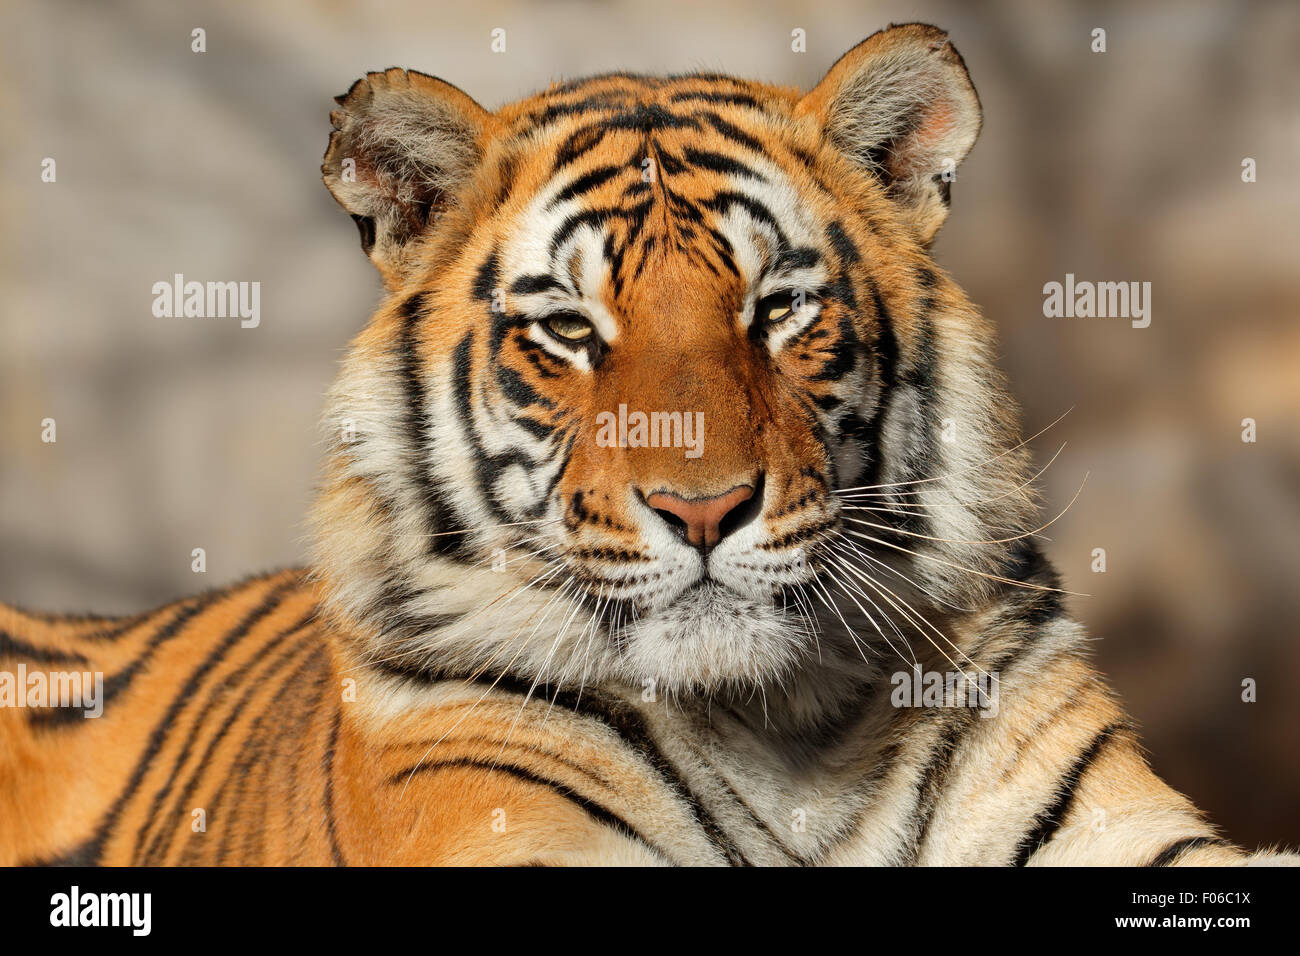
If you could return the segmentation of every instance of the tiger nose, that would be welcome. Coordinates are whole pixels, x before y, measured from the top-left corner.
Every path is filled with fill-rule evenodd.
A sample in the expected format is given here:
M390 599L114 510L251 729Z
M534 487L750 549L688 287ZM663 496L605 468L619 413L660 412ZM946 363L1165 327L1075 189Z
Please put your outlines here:
M753 499L756 488L750 485L739 485L722 494L704 498L687 498L673 492L665 491L652 493L645 498L646 503L692 546L705 551L712 548L724 537L745 524L752 515L753 507L745 508L740 507Z

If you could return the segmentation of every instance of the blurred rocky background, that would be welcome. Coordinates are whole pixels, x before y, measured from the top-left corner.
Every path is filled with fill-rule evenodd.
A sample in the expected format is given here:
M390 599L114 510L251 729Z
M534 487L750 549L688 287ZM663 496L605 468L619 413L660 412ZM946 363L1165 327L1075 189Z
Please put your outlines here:
M1300 842L1300 504L1300 247L1300 5L1226 0L1196 3L728 2L292 3L225 4L10 2L0 11L4 132L0 166L0 599L57 611L128 611L303 558L303 517L317 472L317 414L341 351L375 305L379 284L350 223L318 182L332 99L364 71L398 64L443 76L492 107L561 77L605 70L720 70L808 88L848 46L890 22L929 21L950 30L985 104L985 131L955 184L953 214L935 249L939 260L1002 328L1002 355L1030 434L1072 411L1033 444L1042 462L1068 443L1042 482L1050 518L1090 475L1077 504L1046 532L1078 617L1089 626L1100 662L1142 727L1157 769L1241 843ZM261 324L153 317L151 285L174 275L262 282ZM1123 320L1044 318L1042 286L1069 273L1081 279L1152 282L1152 325L1136 330ZM192 548L207 549L207 575L191 573ZM41 443L42 419L57 420L57 443ZM506 29L507 52L491 53L490 32ZM57 182L40 181L43 158L56 159ZM1257 681L1258 702L1242 703L1242 680ZM807 52L791 52L792 29L806 30ZM206 30L206 53L191 52L192 29ZM1257 421L1257 442L1242 443L1243 418ZM1107 572L1091 571L1093 549L1106 549ZM1245 157L1256 160L1258 182L1241 181ZM1091 52L1093 29L1106 30L1106 53Z

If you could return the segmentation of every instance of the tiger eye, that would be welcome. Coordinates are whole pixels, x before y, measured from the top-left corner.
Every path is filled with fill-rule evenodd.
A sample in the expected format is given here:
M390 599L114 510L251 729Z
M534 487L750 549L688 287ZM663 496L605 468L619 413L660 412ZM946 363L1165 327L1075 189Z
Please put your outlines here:
M591 337L594 330L587 320L573 313L562 313L545 318L546 329L557 337L566 341L576 342L585 340Z
M788 292L779 292L767 296L758 302L755 308L755 318L757 322L774 323L782 321L790 316L795 310L794 295Z

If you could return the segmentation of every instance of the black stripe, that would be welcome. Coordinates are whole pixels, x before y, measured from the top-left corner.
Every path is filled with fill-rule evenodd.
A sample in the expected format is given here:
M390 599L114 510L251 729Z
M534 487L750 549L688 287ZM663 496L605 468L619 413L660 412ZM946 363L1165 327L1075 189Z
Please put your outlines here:
M100 623L106 621L116 621L124 619L127 615L112 615L98 614L91 612L54 612L33 610L11 601L0 603L0 607L19 615L39 621L46 624L73 624Z
M863 478L864 484L875 485L884 481L885 454L882 444L883 426L887 411L893 403L898 376L900 349L893 318L876 283L869 276L862 278L874 311L876 333L872 345L879 382L877 405L866 420L855 420L853 431L868 462ZM826 227L826 235L840 261L840 271L833 285L831 298L843 302L850 311L856 311L856 299L849 271L862 260L861 252L839 222L835 220ZM913 515L890 515L887 520L919 533L926 533L924 519ZM894 536L889 532L881 532L888 539Z
M706 218L700 204L693 200L673 191L666 181L661 179L661 188L665 201L674 215L685 222L677 224L677 232L680 237L688 239L693 237L694 231L691 226L706 226Z
M549 275L540 274L523 276L515 280L510 287L510 293L517 295L527 295L550 291L565 292L565 288L561 283Z
M439 588L414 586L399 582L387 581L381 585L375 598L367 602L365 617L375 621L381 632L386 646L395 646L402 641L445 626L455 621L460 616L455 614L421 613L410 609L412 605L438 592Z
M89 613L46 613L26 611L20 608L13 608L22 614L52 624L73 624L96 623L104 626L97 629L75 635L75 640L100 642L117 640L143 624L157 619L166 613L210 594L227 594L236 592L247 586L277 576L287 570L295 570L302 574L301 569L279 569L272 572L249 575L229 585L180 598L142 612L117 615L109 615Z
M209 654L173 697L166 713L155 726L126 786L116 799L89 839L63 856L59 862L75 862L81 865L98 865L107 840L128 803L138 791L154 759L158 755L180 712L193 696L203 680L231 648L248 633L255 624L275 611L286 592L300 585L296 579L280 583L270 590L259 604L236 625Z
M650 183L640 178L637 178L625 186L621 194L621 198L637 198L645 196L652 191L652 187Z
M1023 837L1017 847L1012 866L1024 866L1037 851L1052 839L1063 823L1072 807L1078 786L1089 769L1123 725L1118 723L1106 727L1094 737L1087 749L1081 754L1057 782L1057 797L1052 803L1034 816L1034 828Z
M16 638L0 629L0 657L20 657L40 664L75 664L84 665L88 663L87 659L79 653L64 651L46 647L38 647Z
M465 543L464 536L457 527L449 505L433 481L427 456L430 440L430 423L427 406L427 394L424 384L424 371L418 348L418 327L427 307L427 293L416 293L403 301L400 311L403 320L396 351L407 402L405 426L409 477L415 485L424 513L424 525L429 535L427 545L428 553L450 557L459 555Z
M899 351L889 354L889 348L899 349L897 338L892 336L892 322L889 326L891 339L884 339L884 328L876 347L883 366L893 363L893 388L884 392L882 406L876 417L882 417L886 408L890 411L894 433L907 439L889 453L890 481L905 483L941 473L943 459L937 436L938 416L933 412L937 397L935 387L938 353L932 316L933 297L927 294L915 305L914 336L906 353ZM923 535L929 533L927 518L914 514L888 515L888 520L903 530ZM882 449L875 449L869 483L877 484L885 456ZM934 274L923 269L917 280L925 289L934 283ZM908 401L900 401L898 396L906 391L912 392ZM887 499L906 505L902 499ZM883 532L888 539L892 532Z
M686 146L683 151L684 157L688 163L720 174L737 175L760 181L766 181L766 177L750 166L732 157L712 151Z
M458 344L453 355L452 389L461 419L462 429L469 441L474 462L479 493L497 522L504 522L508 517L493 494L493 484L500 471L500 466L487 452L479 438L474 413L472 387L472 365L471 354L472 332L467 332Z
M276 647L315 620L317 612L314 608L296 623L281 631L238 668L211 688L202 709L194 720L167 779L156 791L144 824L138 832L132 859L133 865L150 861L161 863L170 847L175 830L174 824L192 796L201 775L209 766L213 755L235 721L242 713L252 695L302 644L295 645L251 684L209 740L208 745L185 785L177 791L169 812L165 815L159 815L162 805L187 761L200 734L209 730L207 717L217 705L225 701L229 692L256 666L262 663ZM150 830L156 822L161 824L142 859L141 852Z
M746 94L694 91L684 91L670 95L671 102L682 102L696 100L714 103L720 103L762 110L763 106L755 97Z
M921 775L917 788L917 808L913 815L918 820L909 852L908 865L914 865L923 849L949 773L956 755L964 738L978 721L977 712L967 707L946 715L944 711L935 711L936 719L948 718L939 738Z
M579 229L588 226L601 226L613 212L609 209L597 208L570 214L563 222L553 235L549 247L549 256L553 259L561 245Z
M552 97L575 93L586 87L594 87L615 79L628 80L637 83L654 87L660 86L666 78L622 70L616 70L588 76L562 82L548 89L545 95Z
M786 148L791 155L803 165L804 170L822 192L834 198L838 198L823 179L819 171L817 157L812 153L792 144L786 144Z
M678 769L659 748L640 714L627 702L588 691L580 695L569 691L558 691L551 700L551 705L565 708L605 724L622 738L627 745L652 767L672 793L684 802L710 842L734 865L751 865L742 852L696 795ZM496 678L481 676L474 682L494 686L498 689L527 697L534 689L531 684L506 675Z
M1 605L18 614L51 625L78 626L92 623L99 625L98 629L76 634L75 639L79 641L101 641L115 639L130 631L134 627L153 616L161 613L182 602L174 601L166 605L145 612L126 615L109 615L89 613L57 613L32 611L13 604Z
M484 502L496 520L505 521L511 518L497 499L494 491L497 481L504 470L516 465L531 473L539 467L539 463L533 460L521 450L513 450L500 453L490 453L484 445L474 412L473 393L472 332L467 332L458 344L453 354L452 371L452 392L461 420L462 429L469 443L478 487Z
M647 142L648 151L653 151L660 170L671 176L680 174L685 172L687 168L684 162L676 157L670 152L663 151L658 142ZM665 192L669 192L661 177L660 184L665 187Z
M605 165L591 170L575 179L566 187L558 193L548 206L552 208L574 198L584 195L627 171L629 167L625 165Z
M578 433L576 426L568 432L568 437L566 442L562 431L558 440L565 443L559 457L559 461L542 495L539 496L537 502L527 510L526 517L530 519L540 517L545 510L560 481L567 472Z
M775 217L765 204L750 196L735 191L724 191L716 194L703 202L704 206L718 213L725 214L732 206L739 205L756 221L765 224L775 233L779 247L788 246L788 240Z
M936 174L931 178L939 194L941 201L945 208L950 207L951 201L951 181L943 178L943 174Z
M638 263L633 275L633 279L639 279L649 260L652 253L656 247L658 242L657 236L649 235L645 239L641 246L640 254L638 258Z
M609 116L604 122L608 128L633 130L648 134L665 129L699 129L699 121L694 117L675 113L658 104L652 103L638 103L630 108Z
M494 292L498 285L499 263L499 252L494 249L476 271L475 279L472 288L472 293L477 300L489 302L492 300Z
M1043 554L1037 543L1028 538L1022 538L1019 542L1010 542L999 573L1010 580L1034 585L1052 590L1025 589L1008 584L1003 586L1002 591L1015 608L1017 619L1036 626L1040 626L1063 615L1065 611L1063 597L1059 590L1061 583L1059 574Z
M606 137L607 130L600 124L582 127L574 132L562 143L557 151L552 171L554 175L598 145Z
M528 118L534 129L549 125L558 119L586 112L602 112L626 106L628 99L627 95L619 91L599 93L576 100L554 104L531 114Z
M541 346L536 343L521 337L516 337L516 346L529 362L540 377L548 379L553 379L561 377L563 372L570 367L548 352Z
M429 620L421 627L411 627L402 622L390 631L386 631L382 658L365 661L363 666L391 677L414 681L428 681L440 679L442 675L434 656L430 653L426 641L429 635L462 619L462 614L440 615L436 620ZM397 640L388 637L390 633L397 635ZM400 635L408 634L414 641Z
M107 705L128 689L136 676L145 670L156 652L163 644L179 636L190 621L218 599L232 592L214 591L200 597L187 607L183 607L167 624L154 632L142 652L121 670L105 678L100 702L107 710ZM72 708L51 708L28 711L28 725L34 729L47 730L70 726L80 726L81 712Z
M781 250L774 267L775 271L790 269L810 268L817 265L821 260L821 255L816 249L809 247L794 247Z
M699 128L698 122L694 117L677 114L656 103L635 102L631 94L621 91L613 91L591 96L581 100L551 106L531 117L536 127L543 127L561 118L591 111L605 114L600 121L607 129L626 129L647 133L660 129Z
M621 296L623 280L622 269L627 246L626 242L616 244L614 234L606 234L602 251L602 256L608 264L613 286L613 294L616 299Z
M767 838L774 845L789 859L801 866L811 866L811 861L788 846L782 837L775 832L764 819L759 816L749 804L724 776L719 772L716 777L729 794L745 812L752 825L765 834ZM708 761L703 755L699 755L703 763Z
M832 221L826 228L827 237L840 259L842 271L846 271L860 261L861 255L856 245L847 234L839 221Z
M866 283L874 308L878 333L873 344L877 365L877 373L880 380L880 392L878 405L870 419L867 451L872 457L872 466L867 481L873 485L880 483L883 477L883 450L881 446L882 426L886 411L892 401L896 380L896 370L899 359L899 347L892 317L875 282L869 279Z
M556 431L560 430L560 425L548 425L526 414L517 414L512 416L511 421L528 432L535 438L541 441L549 441L554 438Z
M254 750L246 759L241 759L238 773L228 775L208 804L208 818L222 828L216 856L217 866L224 866L229 864L228 848L238 832L233 824L227 827L222 819L227 791L232 784L236 784L233 813L243 814L243 797L249 777L248 768L255 760L260 760L265 742L261 729L265 720L270 717L281 722L270 736L272 740L292 737L301 729L303 708L294 708L292 712L296 722L291 728L285 725L286 715L281 706L286 692L300 689L297 683L310 666L324 664L321 672L323 677L328 676L330 669L323 646L318 646L316 652L306 656L279 688L269 705L262 710L246 738L255 741ZM298 755L292 753L285 762L287 782L284 792L297 795L296 774ZM193 848L192 844L185 848L180 859L181 866L187 864Z
M955 711L935 710L933 719L946 721L939 740L931 751L917 785L917 806L912 815L918 821L906 862L914 865L924 847L953 762L966 736L980 723L978 711L972 708L962 708ZM1041 632L1034 631L1031 638L1008 649L981 667L985 674L999 674L1010 669L1018 658L1034 645ZM969 650L967 659L973 663L980 660L990 638L986 638Z
M587 226L602 227L610 219L621 218L631 226L647 215L654 201L649 198L642 202L626 207L605 207L586 209L569 215L553 234L549 246L548 254L553 259L561 246L579 229Z
M112 626L80 635L78 639L99 642L109 642L117 640L124 636L147 621L154 615L170 608L181 602L172 602L171 604L142 613L133 615Z
M763 155L768 155L761 142L720 117L716 113L709 112L704 114L704 118L715 130L728 139Z
M463 767L504 773L528 783L548 788L578 806L594 819L612 828L626 838L638 842L664 860L671 860L668 856L645 836L623 818L599 803L584 796L565 784L539 775L526 768L511 764L466 758L459 758L450 760L421 763L390 778L389 784L403 784L413 774L419 772L433 772L441 769Z
M495 378L502 395L520 409L535 405L545 409L555 409L555 402L538 392L511 366L504 364L495 366ZM539 437L548 438L553 429L540 426L541 430ZM513 420L519 420L519 416L512 415Z
M497 168L498 182L498 190L489 209L488 216L496 213L506 202L510 195L518 174L520 163L520 156L514 153L507 153L499 163Z
M838 325L838 337L834 343L818 350L820 355L829 353L821 368L813 375L809 377L809 381L824 381L837 382L857 367L860 344L852 317L846 309L840 315Z
M692 84L709 83L724 84L733 89L748 86L745 82L737 79L734 75L725 73L700 70L693 70L682 73L674 73L657 79L671 83L683 83Z
M351 218L357 226L359 231L361 246L366 255L370 255L376 240L376 224L373 217L352 214Z
M1226 841L1219 838L1202 836L1185 838L1174 842L1160 851L1146 866L1151 867L1167 867L1173 865L1186 853L1198 848L1208 846L1231 846Z
M334 764L341 723L341 704L338 703L331 729L331 733L323 759L324 787L323 800L328 834L333 862L337 867L347 865L339 844L334 812Z

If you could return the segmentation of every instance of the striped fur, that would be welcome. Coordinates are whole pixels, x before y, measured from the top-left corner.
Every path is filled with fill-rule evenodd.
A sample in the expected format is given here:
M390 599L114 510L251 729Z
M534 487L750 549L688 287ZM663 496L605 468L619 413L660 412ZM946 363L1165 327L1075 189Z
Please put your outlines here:
M1217 864L1289 860L1235 849L1148 769L1129 721L1087 660L1084 633L1066 616L1056 575L1033 543L1038 517L1016 414L993 363L993 329L931 259L927 248L947 213L948 170L971 148L981 117L963 64L940 30L915 24L878 33L848 53L810 94L719 76L603 76L561 85L491 113L443 81L399 70L368 75L340 99L323 173L385 279L387 299L354 343L328 403L326 476L312 518L316 545L310 570L276 573L127 619L55 618L0 608L0 668L88 669L106 677L102 718L56 709L0 710L0 863L199 864ZM608 448L595 440L599 413L619 408L704 414L704 454L692 459L679 448ZM709 552L690 547L648 500L656 491L703 499L746 485L755 503ZM895 707L892 676L913 671L998 675L995 715L967 707ZM592 330L577 346L547 328L561 312ZM797 291L804 300L770 323L763 304Z

